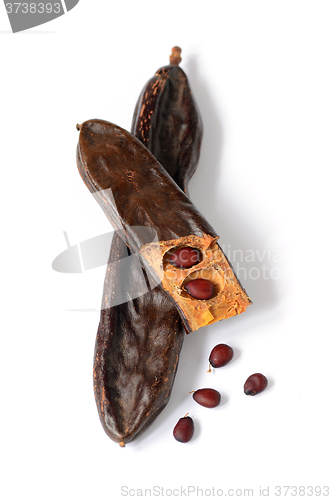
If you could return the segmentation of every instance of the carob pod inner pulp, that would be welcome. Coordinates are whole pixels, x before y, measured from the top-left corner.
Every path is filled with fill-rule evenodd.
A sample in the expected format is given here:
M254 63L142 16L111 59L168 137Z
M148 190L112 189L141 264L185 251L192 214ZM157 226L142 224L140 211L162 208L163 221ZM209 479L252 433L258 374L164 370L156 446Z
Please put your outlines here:
M161 281L162 287L174 300L182 317L184 325L188 333L208 324L242 313L251 302L245 291L243 290L225 256L217 243L218 236L212 228L152 154L131 134L122 128L103 120L89 120L80 125L80 133L77 152L77 164L82 177L89 189L94 194L113 226L117 229L133 253L140 253L149 267L149 271L157 283ZM169 268L167 261L167 251L184 246L197 248L203 256L203 260L191 269ZM183 288L188 280L197 278L208 279L213 282L216 290L215 296L208 300L193 299ZM151 231L140 232L137 227L147 227L156 231L158 242L152 242L156 235Z

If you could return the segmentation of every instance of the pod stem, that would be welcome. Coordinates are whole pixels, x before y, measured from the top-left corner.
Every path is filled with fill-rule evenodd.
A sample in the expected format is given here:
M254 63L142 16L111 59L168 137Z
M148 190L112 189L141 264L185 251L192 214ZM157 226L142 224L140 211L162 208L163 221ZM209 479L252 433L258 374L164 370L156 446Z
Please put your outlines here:
M172 48L172 49L170 57L170 64L172 65L176 65L178 66L181 61L181 48L176 46Z
M120 447L125 447L125 442L123 441L122 440L119 444Z
M80 124L76 124L76 128L79 132L81 129L81 125Z
M208 368L207 373L211 373L211 365L209 362L209 370Z

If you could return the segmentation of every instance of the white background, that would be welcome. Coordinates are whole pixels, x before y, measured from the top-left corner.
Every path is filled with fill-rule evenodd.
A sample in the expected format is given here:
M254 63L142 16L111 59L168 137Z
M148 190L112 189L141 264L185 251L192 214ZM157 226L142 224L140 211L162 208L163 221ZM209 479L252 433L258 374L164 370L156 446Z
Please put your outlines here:
M244 489L252 488L257 499L261 488L269 488L269 498L277 498L275 486L324 486L329 484L330 446L330 304L329 282L331 83L330 59L331 39L331 4L327 1L220 1L114 2L82 0L71 12L53 22L13 36L4 8L0 6L1 96L1 208L2 218L1 409L2 499L120 499L122 487L132 488L131 494L156 486L160 496L176 497L179 488L200 487L199 497L190 490L190 499L215 494L222 487L226 496L245 497ZM71 245L110 230L109 224L83 183L76 168L75 153L78 136L75 124L91 118L102 118L129 129L134 105L143 85L159 67L166 64L173 45L182 46L182 68L186 72L203 117L205 131L199 167L190 184L191 199L219 233L221 243L231 259L232 250L242 251L239 275L254 304L242 315L186 335L170 404L147 431L124 449L108 439L98 419L92 388L93 351L99 312L69 312L70 308L99 308L102 292L104 267L81 275L56 273L51 267L53 259L67 247L62 231L67 231ZM235 359L226 367L207 374L209 352L215 343L226 342L235 349ZM212 411L196 405L188 391L210 386L222 392L223 403ZM186 446L173 440L172 427L187 411L196 422L196 434ZM242 387L248 375L260 371L270 379L269 388L257 397L245 397ZM255 262L248 262L247 255L255 255Z

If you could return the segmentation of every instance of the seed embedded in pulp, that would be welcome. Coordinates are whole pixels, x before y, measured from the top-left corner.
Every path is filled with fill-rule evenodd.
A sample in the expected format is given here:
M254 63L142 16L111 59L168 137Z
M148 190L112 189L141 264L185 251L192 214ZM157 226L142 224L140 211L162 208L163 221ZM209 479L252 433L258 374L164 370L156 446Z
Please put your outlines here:
M268 384L268 380L267 379L263 374L259 373L254 373L256 374L251 375L246 381L244 385L244 391L246 395L255 396L256 394L260 393L265 390Z
M217 407L220 403L221 399L221 395L220 394L217 390L210 388L205 388L197 390L193 394L193 399L199 404L203 406L208 408L212 408Z
M200 300L207 300L213 297L215 289L213 283L208 280L200 278L194 280L188 281L184 287L187 292L193 297Z
M173 430L173 435L177 441L184 443L185 443L189 442L192 438L194 433L194 423L191 417L187 416L183 416L185 417L180 418Z
M183 247L169 253L171 256L169 262L173 265L180 268L189 268L201 262L202 259L200 251L198 249L189 247Z
M232 360L234 353L233 349L229 346L225 344L217 344L212 350L210 354L209 361L211 365L213 368L217 368L222 367L229 363Z

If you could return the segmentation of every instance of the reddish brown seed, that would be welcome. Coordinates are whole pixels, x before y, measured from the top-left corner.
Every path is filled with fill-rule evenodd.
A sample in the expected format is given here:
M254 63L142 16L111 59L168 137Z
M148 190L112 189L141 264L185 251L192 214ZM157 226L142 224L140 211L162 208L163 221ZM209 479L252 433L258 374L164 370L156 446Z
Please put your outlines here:
M217 344L212 350L210 354L209 361L211 365L213 368L217 368L222 367L229 363L232 359L234 354L233 349L229 346L225 344Z
M202 259L200 251L198 249L189 247L183 247L169 253L171 256L169 262L173 265L180 268L189 268L199 263Z
M260 393L265 390L268 384L268 380L267 379L263 374L259 373L254 373L256 374L251 375L246 381L244 385L244 391L246 395L255 396L256 394Z
M188 281L184 287L189 294L193 297L197 299L203 300L207 300L211 298L214 294L214 287L213 283L205 279L195 279L195 280Z
M209 388L203 388L205 389L200 389L194 392L193 395L193 399L199 404L203 406L208 408L212 408L216 407L220 404L221 398L221 396L219 392L213 389Z
M173 430L173 435L177 441L184 443L185 443L189 442L192 438L194 433L194 423L191 417L187 416L183 416L185 417L180 418Z

